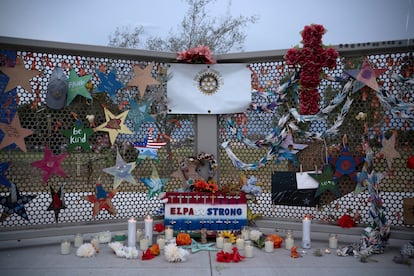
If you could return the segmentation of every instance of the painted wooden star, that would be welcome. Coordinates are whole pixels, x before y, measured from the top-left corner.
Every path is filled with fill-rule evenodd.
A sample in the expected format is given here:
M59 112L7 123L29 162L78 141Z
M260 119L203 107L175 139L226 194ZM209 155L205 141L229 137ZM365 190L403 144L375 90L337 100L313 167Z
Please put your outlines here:
M153 101L149 100L139 103L133 99L130 99L130 111L128 115L128 119L132 121L133 123L134 130L139 133L141 125L145 122L155 122L155 118L150 115L149 116L148 110L150 109L152 102Z
M50 149L46 146L45 145L44 152L44 156L42 160L39 160L31 163L32 166L40 169L43 170L42 183L44 185L47 183L50 178L54 175L58 175L63 177L67 177L68 176L61 166L61 164L68 155L68 153L66 152L58 155L54 155Z
M9 169L10 165L10 162L2 162L4 163L0 163L0 184L7 187L11 187L12 183L9 181L5 175L5 172Z
M20 122L19 116L17 112L13 118L12 122L9 124L0 122L0 129L4 134L5 135L3 139L0 144L0 149L4 148L10 145L14 144L19 147L22 151L27 152L27 151L24 139L26 137L33 134L33 131L28 129L22 128Z
M10 215L15 214L19 215L19 216L28 221L30 221L25 208L25 205L36 197L36 195L21 195L15 184L11 182L10 190L10 194L7 196L0 196L0 203L3 207L3 211L0 219L0 223L7 219Z
M103 171L114 176L114 178L113 189L117 189L120 184L124 181L128 182L132 184L137 185L137 183L133 176L131 174L132 170L134 170L136 166L135 162L126 163L122 158L119 152L119 150L117 150L116 162L115 166L110 167L108 168L104 168Z
M154 160L158 163L159 162L158 155L158 150L162 147L166 145L166 142L160 142L154 141L152 134L154 128L150 128L147 136L143 142L135 142L133 143L134 147L138 152L138 156L137 157L136 162L139 163L143 160Z
M109 133L110 141L113 145L118 135L122 133L127 134L132 134L132 131L125 125L125 121L128 114L129 110L127 110L115 116L115 115L110 112L107 108L104 108L106 122L105 122L94 129L96 131L104 131Z
M92 128L83 128L82 123L80 120L76 120L75 124L72 129L62 130L61 132L65 137L69 138L68 149L68 151L72 151L78 147L80 147L89 152L92 150L90 145L89 142L89 138L94 132Z
M34 77L39 75L42 72L35 70L27 70L25 67L24 62L21 58L17 58L16 63L17 64L13 67L1 66L0 69L3 73L9 77L9 80L5 89L6 93L12 89L18 87L16 86L20 86L30 93L32 93L32 85L30 84L30 80Z
M136 65L133 67L134 73L134 77L128 82L127 86L131 87L138 87L138 88L141 98L144 97L145 92L148 86L153 85L159 85L160 83L159 81L152 77L152 73L151 72L153 67L153 63L150 63L143 69L140 68L140 66Z
M342 151L339 157L331 158L328 159L331 165L332 164L333 165L335 169L334 178L335 179L339 178L344 175L347 175L352 179L356 181L357 179L357 166L363 163L364 159L363 157L359 157L353 156L352 155L349 151L348 147L344 146Z
M118 191L119 190L114 189L109 192L106 192L103 187L102 184L98 183L96 185L96 193L94 194L83 197L83 199L84 199L92 203L93 203L92 215L94 218L99 214L101 210L107 210L112 216L116 215L116 209L112 202L112 198L115 197L115 196Z
M150 178L140 178L140 179L148 189L148 199L149 199L157 195L162 192L163 192L165 184L167 183L169 179L165 178L161 178L159 177L158 172L154 165L152 163L152 173Z
M401 156L399 152L395 149L396 135L394 132L389 138L383 137L382 142L382 147L379 153L379 154L385 158L387 164L388 170L392 171L392 165L394 157L395 158L400 158Z
M328 191L332 192L337 198L342 196L342 195L337 185L337 183L333 178L334 174L331 165L328 164L323 167L322 173L309 173L309 177L310 176L319 182L319 185L315 193L315 198L320 196L323 192Z
M117 90L121 89L125 86L124 85L116 79L116 73L115 71L111 71L107 74L104 73L99 70L96 70L96 73L101 81L98 86L96 90L96 92L106 92L114 102L116 99L116 94Z
M54 187L50 186L50 190L52 201L47 209L47 211L49 211L53 210L54 212L55 222L58 223L59 216L60 210L65 209L66 209L66 207L64 199L64 185L61 185L58 191L57 192L52 188Z
M379 88L376 78L381 75L387 71L387 69L381 69L373 68L368 60L369 59L365 59L360 69L358 70L346 70L345 73L349 75L353 78L357 80L357 82L359 82L363 84L363 85L357 83L353 85L360 89L365 85L378 92ZM356 89L354 88L353 92L356 92Z
M77 95L81 96L91 100L93 98L92 97L89 91L87 90L86 85L88 81L92 78L92 74L79 77L75 70L73 68L70 73L69 79L68 82L68 92L66 104L68 107Z
M216 251L219 249L215 247L211 247L215 245L215 243L207 243L205 244L199 243L193 239L191 245L183 246L181 246L182 248L191 250L191 253L196 253L202 251Z

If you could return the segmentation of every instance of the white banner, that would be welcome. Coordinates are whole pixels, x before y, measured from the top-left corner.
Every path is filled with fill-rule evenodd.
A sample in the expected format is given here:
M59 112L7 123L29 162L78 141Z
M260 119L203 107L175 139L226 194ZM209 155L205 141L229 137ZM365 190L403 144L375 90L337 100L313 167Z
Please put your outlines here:
M246 64L216 64L212 65L202 64L169 64L168 72L171 77L167 83L168 113L173 114L226 114L244 112L249 106L251 102L251 73Z

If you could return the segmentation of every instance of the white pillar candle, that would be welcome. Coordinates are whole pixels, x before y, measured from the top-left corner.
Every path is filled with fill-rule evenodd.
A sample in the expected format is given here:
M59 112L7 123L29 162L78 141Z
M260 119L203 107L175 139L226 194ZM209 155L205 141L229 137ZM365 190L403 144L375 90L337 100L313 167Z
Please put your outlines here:
M329 238L329 248L332 249L336 249L338 246L338 240L336 234L331 234Z
M311 220L310 218L306 216L303 220L302 223L302 248L307 249L311 248Z
M219 236L216 238L216 247L222 249L224 246L224 238Z
M265 244L265 252L270 253L274 251L274 243L272 239L266 239Z
M171 225L167 225L165 231L165 238L168 242L169 241L173 239L174 230L173 232L173 227Z
M152 245L153 233L153 220L149 214L145 219L144 221L145 227L144 231L145 237L146 237L148 241L148 245Z
M248 242L245 246L245 257L250 258L254 257L253 256L253 246L249 243Z
M148 239L144 237L144 239L143 237L140 241L140 250L144 251L148 249Z
M244 226L241 232L242 237L245 241L249 240L250 231L249 230L248 226Z
M83 243L83 238L82 234L79 233L75 235L74 240L74 247L80 247Z
M130 218L128 221L128 247L134 248L135 246L136 248L136 222L135 218Z
M231 239L227 239L227 237L224 241L223 251L227 253L232 253L232 244L230 240Z
M160 250L163 250L165 246L165 239L163 235L159 235L157 238L157 243L159 247Z
M244 239L242 237L238 237L236 241L236 246L238 249L239 250L243 250L244 248Z
M66 241L62 241L61 246L61 254L64 255L70 254L71 249L71 245L69 241L65 240Z

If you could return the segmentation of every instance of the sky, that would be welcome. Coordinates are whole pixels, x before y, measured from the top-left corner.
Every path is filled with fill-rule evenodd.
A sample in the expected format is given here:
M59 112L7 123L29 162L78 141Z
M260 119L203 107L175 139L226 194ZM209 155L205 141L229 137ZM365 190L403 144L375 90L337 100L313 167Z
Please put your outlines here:
M328 31L323 38L324 45L333 45L410 39L414 37L414 0L249 0L232 0L229 8L229 0L218 0L208 6L209 16L224 16L227 10L235 17L241 15L248 16L257 15L260 21L245 28L247 36L244 49L245 52L255 51L288 49L300 44L301 39L300 32L304 26L312 24L322 24ZM21 0L0 0L0 36L104 46L108 45L109 36L117 27L142 25L147 35L156 35L164 37L171 31L177 30L189 6L184 0Z

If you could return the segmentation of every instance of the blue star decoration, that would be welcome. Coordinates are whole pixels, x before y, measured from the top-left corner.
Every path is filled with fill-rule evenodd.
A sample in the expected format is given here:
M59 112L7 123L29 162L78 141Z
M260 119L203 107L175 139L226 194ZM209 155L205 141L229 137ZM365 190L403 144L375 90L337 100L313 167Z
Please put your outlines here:
M139 103L135 100L133 99L129 100L130 104L130 108L128 116L128 119L132 121L133 123L134 131L139 132L141 125L145 122L155 122L155 120L152 116L148 114L148 111L153 101L149 100L145 101L141 103Z
M199 243L193 239L191 245L184 246L180 246L185 249L190 249L192 253L196 253L200 251L217 251L218 249L214 247L215 243L207 243L205 244Z
M378 173L373 170L369 172L367 169L363 169L362 171L357 174L357 184L354 191L355 194L358 194L366 190L370 186L374 186L374 185L379 183L384 177L383 173Z
M37 195L21 195L15 184L11 182L10 190L10 194L7 196L0 196L0 203L3 207L3 211L0 218L0 222L5 221L10 215L15 214L19 215L19 216L28 221L29 221L28 215L25 209L25 204L33 200Z
M62 130L61 132L65 137L69 138L68 149L69 152L72 151L78 147L80 147L89 152L91 151L91 147L88 140L89 138L94 132L92 128L83 128L82 123L80 120L76 120L75 124L72 129Z
M11 187L12 185L12 183L6 178L5 173L9 168L10 166L10 162L2 162L4 163L0 163L0 184L5 186L7 187Z
M96 73L101 81L98 86L96 90L96 92L106 92L115 103L116 97L116 92L126 86L124 85L116 79L116 71L112 70L107 74L104 73L99 70L96 70Z
M359 157L353 156L352 155L347 146L344 146L342 151L339 157L334 157L336 158L330 157L328 159L330 164L332 164L335 168L334 179L337 179L344 175L348 175L351 179L356 181L357 179L357 172L356 170L359 165L363 163L364 159L363 157Z
M332 166L328 164L323 167L322 173L309 173L309 177L310 176L319 182L319 185L315 193L315 198L320 196L320 195L326 191L330 191L331 192L338 198L342 196L342 195L338 187L336 182L333 178L333 171Z
M167 178L162 178L164 179L159 178L158 172L153 164L152 165L152 173L150 178L140 178L139 180L143 182L144 184L148 189L148 199L149 199L157 195L162 192L163 192L165 184L167 183L169 179Z
M118 149L117 148L116 165L108 168L104 168L103 171L114 176L114 180L113 187L116 190L122 181L126 181L132 184L137 185L137 183L133 176L131 174L132 170L136 168L136 163L134 162L126 163L122 158L120 154Z
M49 211L53 210L54 212L55 222L58 223L59 215L61 209L66 209L66 206L64 200L64 185L61 185L58 191L57 192L52 188L54 187L50 186L50 190L52 201L47 209L47 211Z
M92 99L92 97L89 91L87 90L86 85L90 80L92 77L92 75L87 75L79 77L76 72L76 71L72 69L70 73L69 79L68 82L68 92L66 105L69 106L76 96L81 96L86 98L90 100Z

